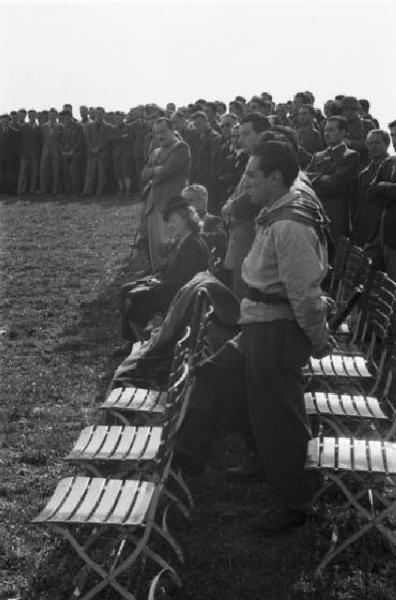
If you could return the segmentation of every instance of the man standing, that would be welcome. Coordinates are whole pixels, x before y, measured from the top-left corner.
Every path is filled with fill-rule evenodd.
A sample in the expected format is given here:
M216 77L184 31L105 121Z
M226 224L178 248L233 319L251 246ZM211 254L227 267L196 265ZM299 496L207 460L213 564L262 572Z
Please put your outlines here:
M191 117L195 128L199 135L199 139L194 162L192 166L192 182L201 184L208 190L209 200L209 209L212 210L214 199L214 188L215 174L217 170L221 140L220 135L214 130L210 126L207 115L203 111L198 111Z
M42 139L42 149L40 167L40 193L45 194L51 189L51 193L55 195L59 190L61 159L61 152L60 148L63 126L57 120L58 114L55 108L51 108L49 112L49 117L47 122L41 127Z
M250 182L244 171L236 188L223 207L221 212L224 219L229 226L229 238L224 267L232 272L232 289L239 298L243 296L244 286L241 277L241 267L244 259L249 251L255 235L255 225L254 220L258 212L257 204L251 202ZM251 155L255 145L259 140L263 131L268 130L270 126L268 120L258 113L251 113L241 120L239 132L239 142L241 147L247 155Z
M383 255L385 268L389 276L396 281L396 155L391 155L381 165L375 178L370 187L371 196L371 200L380 206L383 210L380 231L380 239L383 249ZM389 124L390 134L394 150L396 151L396 119ZM396 341L396 317L394 314L391 330L393 341Z
M62 171L64 189L67 195L80 195L82 184L81 173L81 158L85 145L84 131L82 126L74 120L70 111L64 110L62 114L64 121L64 128L62 132L61 139Z
M37 112L32 109L28 111L28 122L24 127L22 131L22 142L20 168L18 180L18 194L24 194L29 186L29 194L35 194L37 187L41 146L41 135L40 128L37 122Z
M147 200L144 209L147 220L148 238L151 263L154 272L163 265L164 260L161 254L161 248L167 237L166 224L163 218L163 212L169 198L176 195L180 195L182 189L187 185L190 169L190 151L187 143L174 135L173 122L165 117L160 117L154 122L153 132L159 147L154 149L151 153L147 164L142 171L142 182Z
M334 245L339 237L349 234L349 215L351 194L357 178L359 165L359 156L358 152L348 149L344 141L348 133L348 126L346 120L342 117L335 116L328 118L325 126L324 133L327 149L314 154L310 163L307 168L307 173L312 183L313 187L323 204L330 221L330 227Z
M360 153L360 169L364 168L369 163L369 158L367 148L365 143L368 132L376 127L371 120L361 118L359 113L361 109L356 97L345 96L341 101L342 113L346 120L348 125L349 133L348 139L345 140L348 147Z
M389 155L388 150L390 142L390 137L387 132L376 128L368 133L366 143L370 160L369 165L359 173L358 185L356 199L356 205L352 219L352 237L357 244L362 247L371 242L378 236L379 230L379 226L382 212L382 208L371 201L373 190L371 184L382 164Z
M318 130L314 127L313 123L315 119L315 110L313 106L308 104L303 104L299 109L297 116L297 122L298 122L296 130L298 140L298 144L311 155L323 149L323 144L321 136Z
M260 208L254 242L243 264L242 277L249 290L241 303L241 333L200 365L188 412L178 437L178 456L181 464L205 465L213 438L232 428L240 430L256 455L257 465L276 495L279 505L254 524L255 529L267 535L303 524L314 489L314 477L304 469L307 445L312 433L305 410L301 369L311 354L322 356L331 350L326 324L326 306L322 299L321 282L326 275L327 259L325 236L322 228L323 218L319 204L291 188L299 170L296 154L288 144L272 140L256 147L248 163L247 174L251 181L252 199Z
M107 145L111 142L113 134L113 126L104 121L104 107L97 107L95 111L95 121L88 124L85 128L85 137L87 145L87 164L83 195L91 195L96 182L96 195L102 195L105 182L106 154Z

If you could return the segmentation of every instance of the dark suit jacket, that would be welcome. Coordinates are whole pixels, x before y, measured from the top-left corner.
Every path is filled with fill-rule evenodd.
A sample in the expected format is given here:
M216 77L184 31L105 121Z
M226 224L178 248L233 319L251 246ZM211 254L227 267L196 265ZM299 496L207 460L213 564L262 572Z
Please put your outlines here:
M107 145L111 143L113 139L113 126L109 123L104 121L98 126L97 122L92 122L87 124L84 130L88 151L89 154L93 155L92 150L94 148L99 148L98 154L102 154L105 152Z
M39 157L41 150L41 132L40 127L37 123L33 128L29 123L23 127L22 132L22 141L21 156L22 158L35 157Z
M341 236L349 234L349 208L351 195L356 184L359 167L359 153L353 150L348 149L344 143L335 149L327 148L326 150L315 153L306 171L319 198L322 202L326 212L331 221L330 226L334 242Z
M48 156L53 156L55 157L60 156L61 138L62 133L63 129L63 125L59 123L55 123L52 128L49 122L48 122L41 126L42 142L42 158Z

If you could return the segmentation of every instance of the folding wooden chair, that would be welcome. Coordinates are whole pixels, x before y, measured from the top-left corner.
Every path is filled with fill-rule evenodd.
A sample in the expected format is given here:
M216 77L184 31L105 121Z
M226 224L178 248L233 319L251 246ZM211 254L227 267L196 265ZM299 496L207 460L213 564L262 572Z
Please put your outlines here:
M169 460L158 482L148 481L141 477L130 479L117 479L78 477L68 477L60 481L53 495L41 513L32 522L48 526L67 539L85 564L77 577L77 585L72 597L88 600L96 596L103 597L102 591L109 586L126 600L136 600L135 596L127 589L128 582L124 581L138 561L150 558L155 564L168 573L176 585L181 587L181 581L176 571L165 558L150 548L149 542L155 533L175 550L174 546L166 529L155 521L158 505L170 465ZM86 584L91 575L91 588L82 596L82 589Z
M167 420L167 415L173 404L176 392L175 383L179 380L185 369L185 359L189 356L190 350L192 330L188 325L182 338L177 342L171 368L167 387L163 389L157 388L145 388L133 386L115 388L111 390L104 403L99 407L103 413L105 422L114 421L126 425L159 425Z
M204 350L205 345L204 341L206 332L213 310L212 306L208 307L206 299L202 293L194 311L191 325L186 333L176 346L175 356L171 367L170 384L167 390L155 389L146 389L133 386L125 387L118 387L112 390L100 408L106 413L106 422L110 416L125 425L136 424L146 424L151 425L165 423L168 419L168 414L173 402L173 392L172 387L173 383L178 377L178 368L183 358L188 356L189 367L192 373Z
M378 395L370 395L315 391L304 393L306 413L311 417L318 417L322 433L327 430L334 434L342 436L349 435L359 435L369 429L379 432L385 427L392 424L386 437L392 438L396 428L396 406L392 398L391 390L396 374L396 355L395 351L388 360L387 373L381 391Z
M353 347L350 351L336 352L321 359L310 358L308 365L303 369L303 373L307 379L309 385L318 383L332 392L335 384L346 384L355 385L360 389L365 389L360 380L374 380L369 395L374 394L379 386L388 349L387 340L395 303L396 285L385 273L377 272L374 278L367 300L364 317L364 322L362 326L359 341L364 352L355 352ZM378 359L376 354L379 349Z
M164 405L168 407L167 420L162 426L107 426L103 425L86 427L81 433L74 447L65 460L73 463L96 476L101 477L108 475L118 478L123 478L138 475L144 475L148 480L157 481L164 465L173 451L177 431L184 416L191 386L188 379L189 373L189 365L184 362L184 368L179 378L165 395L171 396L171 400ZM165 485L164 492L168 498L175 502L177 506L186 518L190 518L190 512L178 496ZM176 480L187 500L192 509L192 497L171 470L171 479Z
M306 465L307 469L316 469L324 473L332 485L336 485L347 500L331 516L333 527L332 541L329 549L316 570L317 576L337 556L367 533L375 529L390 543L392 549L396 552L396 443L383 440L349 438L345 437L322 437L309 441ZM349 508L357 515L357 527L352 533L348 533L343 541L339 541L339 533L337 523ZM320 497L330 486L324 485L318 493L316 498ZM352 520L348 519L348 529L352 524Z

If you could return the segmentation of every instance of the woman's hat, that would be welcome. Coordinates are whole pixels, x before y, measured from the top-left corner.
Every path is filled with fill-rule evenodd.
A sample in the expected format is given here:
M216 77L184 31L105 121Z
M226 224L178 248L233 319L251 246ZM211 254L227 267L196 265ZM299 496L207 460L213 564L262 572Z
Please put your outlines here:
M171 214L178 211L178 210L185 209L191 206L190 202L186 199L181 196L174 196L169 198L167 202L166 206L163 212L163 217L164 221L168 221Z

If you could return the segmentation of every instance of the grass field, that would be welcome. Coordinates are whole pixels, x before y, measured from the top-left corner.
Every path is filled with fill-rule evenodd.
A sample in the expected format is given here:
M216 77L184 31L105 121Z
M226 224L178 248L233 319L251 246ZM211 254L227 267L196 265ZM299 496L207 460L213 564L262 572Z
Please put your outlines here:
M117 362L112 356L113 347L120 343L117 312L120 284L130 278L130 250L137 222L139 207L128 200L107 198L84 201L65 201L50 198L37 200L4 199L0 206L1 315L0 322L1 363L0 442L0 599L59 600L70 597L72 574L79 566L66 543L41 528L28 525L53 490L58 479L71 471L62 461L83 426L95 421L95 407L102 399ZM231 485L225 481L221 468L236 461L242 450L237 439L230 438L220 448L204 476L191 483L196 505L192 527L175 521L176 535L185 551L186 564L182 571L185 587L171 595L176 600L389 600L396 598L396 578L395 559L376 534L368 536L347 552L316 581L313 577L314 570L327 546L329 530L318 515L301 530L272 538L261 538L250 531L249 522L268 501L264 487Z

